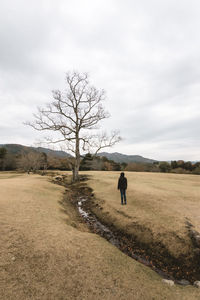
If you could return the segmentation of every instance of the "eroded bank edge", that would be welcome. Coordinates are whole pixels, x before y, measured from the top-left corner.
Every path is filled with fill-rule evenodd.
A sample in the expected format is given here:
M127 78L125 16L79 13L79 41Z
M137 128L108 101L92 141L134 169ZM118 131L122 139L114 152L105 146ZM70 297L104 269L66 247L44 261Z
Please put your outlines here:
M177 258L172 256L165 246L159 241L148 243L141 243L136 234L128 234L122 230L117 228L109 219L108 215L104 215L102 207L97 202L94 196L93 190L87 185L88 176L82 175L79 182L75 183L71 183L68 176L63 175L54 177L53 182L65 186L68 195L67 200L71 202L83 218L91 232L98 234L103 237L114 245L127 255L151 268L164 278L173 280L175 283L183 285L188 285L200 280L200 251L194 251L194 254L191 258L191 254L181 255ZM197 243L192 230L192 224L187 221L188 234L191 239L194 249L197 249ZM142 230L145 231L151 232L149 228L142 226ZM135 224L135 228L141 228L141 224Z

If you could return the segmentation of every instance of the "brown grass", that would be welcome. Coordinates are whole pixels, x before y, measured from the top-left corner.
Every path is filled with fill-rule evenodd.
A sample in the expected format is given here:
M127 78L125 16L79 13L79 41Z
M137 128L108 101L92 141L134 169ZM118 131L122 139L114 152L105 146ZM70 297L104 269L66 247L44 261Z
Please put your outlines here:
M71 204L66 204L64 212L60 202L63 198L64 188L51 183L48 178L37 175L21 175L17 177L10 176L0 173L0 218L1 222L0 231L1 240L0 247L0 295L1 300L13 299L18 300L43 299L47 300L60 299L145 299L199 299L199 291L192 287L181 288L177 286L169 287L162 283L160 277L154 272L123 254L117 249L99 236L89 233L76 214L72 210ZM96 173L94 180L90 182L95 188L96 194L105 201L104 209L117 216L116 221L128 219L115 211L122 209L119 205L119 194L115 190L117 173ZM132 175L135 180L133 185L134 197L131 198L131 184L129 188L129 203L124 212L131 217L134 211L134 199L139 197L139 190L135 188L137 180L142 182L142 174L137 176L131 174L128 178L130 183ZM78 224L76 228L71 224ZM148 194L148 189L143 191ZM156 221L155 228L159 225ZM142 209L138 202L138 206Z
M191 241L188 235L188 230L186 227L186 221L190 221L199 232L200 230L200 176L192 175L167 174L153 173L144 173L126 172L128 183L127 198L128 206L121 206L120 201L120 194L117 188L117 183L120 172L91 172L88 174L92 175L89 185L94 189L96 197L103 208L103 212L113 221L118 228L122 229L131 234L133 233L137 235L141 241L149 243L149 239L159 240L168 248L172 255L177 256L184 254L191 250ZM154 236L145 234L139 230L137 224L149 229Z

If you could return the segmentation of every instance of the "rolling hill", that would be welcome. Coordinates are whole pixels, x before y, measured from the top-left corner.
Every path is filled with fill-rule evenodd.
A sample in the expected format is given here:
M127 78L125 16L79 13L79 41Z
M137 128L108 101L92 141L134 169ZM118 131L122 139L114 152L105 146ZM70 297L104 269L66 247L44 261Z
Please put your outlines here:
M118 163L124 163L122 162L129 163L133 162L140 163L152 163L157 161L152 159L141 157L143 156L137 155L127 155L115 152L116 153L112 153L102 152L96 155L101 156L107 157L110 160L112 160Z
M27 153L31 151L42 152L46 153L46 154L60 158L71 157L71 155L64 151L58 150L53 150L48 148L38 147L30 147L18 144L0 144L0 147L3 147L7 149L8 153L14 154ZM102 152L96 155L100 156L103 157L103 156L118 163L124 163L122 162L128 163L132 162L141 163L151 163L156 162L156 160L145 158L139 155L127 155L115 152L115 153Z
M8 153L14 154L27 153L32 151L41 152L41 153L43 152L52 156L54 156L60 158L71 157L71 155L64 151L58 150L54 150L46 148L40 147L30 147L18 144L0 144L0 147L3 147L7 149Z

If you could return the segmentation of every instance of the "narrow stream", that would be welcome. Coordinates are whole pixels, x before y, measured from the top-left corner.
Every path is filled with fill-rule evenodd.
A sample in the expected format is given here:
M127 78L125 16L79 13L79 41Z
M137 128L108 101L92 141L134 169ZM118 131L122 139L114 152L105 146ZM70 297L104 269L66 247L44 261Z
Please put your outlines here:
M87 212L83 206L85 204L83 203L87 201L85 198L80 198L78 202L78 210L80 214L84 219L85 221L92 230L93 231L98 234L100 235L110 242L110 243L119 248L120 247L120 243L118 239L111 230L100 222L91 212Z
M166 279L170 279L179 284L182 284L181 281L176 280L170 275L160 270L153 265L151 261L146 260L145 258L138 255L133 252L126 244L121 237L117 235L113 232L106 226L100 222L94 214L91 211L90 212L86 206L87 200L85 197L79 197L78 199L77 206L79 213L87 224L92 232L98 234L104 238L119 249L124 253L134 259L147 266L148 266L156 272L162 277Z
M91 199L94 195L91 188L86 185L70 185L70 189L68 188L69 184L67 180L65 181L67 175L53 179L53 182L60 185L67 187L66 192L70 191L69 198L72 204L76 206L79 214L92 232L97 234L104 238L125 254L143 264L149 267L160 275L162 278L172 280L177 284L185 286L191 285L200 282L200 256L197 252L193 257L182 257L178 259L172 256L168 251L163 244L159 243L159 245L155 244L155 249L152 243L149 248L147 244L140 244L134 236L130 236L124 233L119 231L111 224L107 226L102 223L91 210ZM188 222L187 227L189 226L189 233L194 249L199 249L196 244L196 238L200 234L197 232L191 236L191 232L195 230L191 230L192 224ZM82 176L81 181L87 180L87 176Z

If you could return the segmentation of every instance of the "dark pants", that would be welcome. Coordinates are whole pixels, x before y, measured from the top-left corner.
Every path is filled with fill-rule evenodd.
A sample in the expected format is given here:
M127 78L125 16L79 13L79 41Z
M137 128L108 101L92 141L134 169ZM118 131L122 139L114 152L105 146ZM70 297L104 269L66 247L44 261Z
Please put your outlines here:
M121 197L121 203L123 206L123 200L125 205L126 203L126 190L124 189L120 189Z

